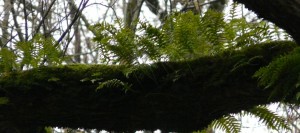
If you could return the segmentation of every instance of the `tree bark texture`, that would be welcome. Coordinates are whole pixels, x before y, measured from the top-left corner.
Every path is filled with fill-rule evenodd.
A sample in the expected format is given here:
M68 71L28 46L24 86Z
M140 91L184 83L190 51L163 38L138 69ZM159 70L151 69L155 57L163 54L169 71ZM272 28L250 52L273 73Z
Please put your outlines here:
M80 128L103 129L110 131L125 131L132 132L138 130L153 130L160 129L166 131L173 131L186 132L198 130L205 128L210 122L227 114L249 109L257 105L280 101L280 97L276 97L268 100L271 90L265 90L257 86L257 80L251 77L259 68L268 64L272 59L290 51L294 48L296 44L291 42L274 42L269 44L255 45L240 51L227 51L221 54L213 56L200 58L195 60L180 62L166 62L156 63L149 65L131 66L83 65L71 65L55 67L42 67L22 72L16 72L3 74L0 79L0 97L9 99L8 103L2 103L0 106L0 131L13 130L10 126L23 131L46 126Z

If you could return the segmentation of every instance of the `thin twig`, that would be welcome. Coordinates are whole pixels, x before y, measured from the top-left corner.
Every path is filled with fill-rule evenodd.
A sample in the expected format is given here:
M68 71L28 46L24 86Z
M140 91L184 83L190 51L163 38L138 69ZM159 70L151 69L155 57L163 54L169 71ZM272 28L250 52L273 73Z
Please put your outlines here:
M26 6L25 0L23 0L23 7L24 5L23 10L24 14L25 28L25 41L28 41L28 18L27 13L26 9L27 11Z
M60 38L59 38L54 46L57 47L62 40L72 27L77 20L81 14L81 13L86 6L89 0L85 1L87 2L83 2L83 0L82 0L73 19L70 24L71 25L68 25L67 29L64 31ZM81 10L80 8L81 6Z
M34 35L33 36L33 37L36 36L40 29L46 18L50 11L52 7L56 1L57 0L53 0L50 4L49 8L48 8L46 13L43 15L42 19L38 25Z
M14 5L14 1L12 0L11 0L11 4L12 6L11 10L13 18L14 24L16 28L17 33L20 40L20 41L24 41L24 38L23 38L21 30L19 24L17 20L17 16L15 10L13 6Z

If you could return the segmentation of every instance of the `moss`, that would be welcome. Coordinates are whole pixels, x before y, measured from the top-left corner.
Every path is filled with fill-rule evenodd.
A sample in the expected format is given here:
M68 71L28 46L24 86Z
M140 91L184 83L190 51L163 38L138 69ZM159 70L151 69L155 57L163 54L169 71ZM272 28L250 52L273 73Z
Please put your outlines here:
M16 72L5 75L0 78L0 96L9 98L9 104L0 105L1 120L15 125L34 126L38 127L49 126L69 127L76 128L80 127L89 128L105 129L112 131L130 131L146 129L150 130L161 129L167 131L181 131L186 132L201 129L207 126L211 121L224 115L230 113L238 112L243 109L249 109L255 105L268 103L280 99L267 99L270 92L257 87L256 79L252 78L253 73L261 67L267 65L272 59L290 51L296 46L292 45L282 45L277 43L264 44L249 47L244 50L228 51L216 56L210 56L204 57L194 60L178 62L161 62L148 65L131 66L87 65L72 65L52 67L42 67L22 72ZM108 81L121 81L118 83L127 83L133 91L124 91L124 86L104 87L96 91L100 84Z

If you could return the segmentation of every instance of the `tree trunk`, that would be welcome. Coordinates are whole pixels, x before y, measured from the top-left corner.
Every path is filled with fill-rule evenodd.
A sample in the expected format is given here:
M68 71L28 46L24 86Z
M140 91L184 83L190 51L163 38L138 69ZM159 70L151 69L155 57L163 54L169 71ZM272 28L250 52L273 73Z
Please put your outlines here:
M1 22L0 26L1 25L2 36L1 37L0 44L0 48L5 47L6 43L8 43L9 38L9 34L8 30L9 22L10 10L12 7L11 2L10 4L10 0L4 0L4 13L2 21L0 21Z
M300 44L300 1L298 0L233 0L244 4L245 4L246 7L253 11L260 17L270 21L274 23L278 26L286 30L286 32L290 34L297 43Z
M144 1L145 0L129 0L126 6L126 9L124 14L125 14L124 16L125 26L133 30L134 32L136 28L136 22L139 18L139 17L141 10L142 5Z

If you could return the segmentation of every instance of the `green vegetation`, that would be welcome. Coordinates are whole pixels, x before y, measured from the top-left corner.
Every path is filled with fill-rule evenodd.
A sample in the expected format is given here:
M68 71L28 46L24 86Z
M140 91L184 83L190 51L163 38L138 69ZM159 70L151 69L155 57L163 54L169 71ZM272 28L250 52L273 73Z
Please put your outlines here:
M226 21L222 13L211 11L207 11L204 15L200 16L191 12L175 14L169 17L161 27L157 28L143 22L140 22L137 28L136 33L123 25L121 21L117 21L117 24L101 23L94 25L91 29L97 33L93 40L98 43L98 49L103 53L103 63L114 64L118 63L125 64L138 64L140 59L142 59L153 62L164 61L178 61L195 59L204 56L214 55L228 49L234 50L264 42L274 41L272 38L276 36L276 35L265 21L261 21L254 23L250 23L246 22L245 18L235 18L235 12L231 12L229 19ZM116 24L120 27L115 27Z

